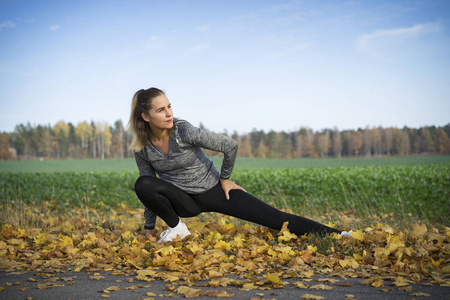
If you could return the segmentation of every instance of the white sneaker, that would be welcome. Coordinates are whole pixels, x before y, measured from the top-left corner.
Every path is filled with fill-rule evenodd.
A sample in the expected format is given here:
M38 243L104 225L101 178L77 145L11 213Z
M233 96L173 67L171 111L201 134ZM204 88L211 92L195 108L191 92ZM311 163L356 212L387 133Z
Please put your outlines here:
M341 237L346 236L351 237L351 233L354 233L354 231L352 230L348 231L342 231L341 233Z
M178 236L182 239L191 234L186 225L180 220L177 226L173 228L170 227L166 230L161 233L160 238L157 243L165 242L169 242L176 238Z

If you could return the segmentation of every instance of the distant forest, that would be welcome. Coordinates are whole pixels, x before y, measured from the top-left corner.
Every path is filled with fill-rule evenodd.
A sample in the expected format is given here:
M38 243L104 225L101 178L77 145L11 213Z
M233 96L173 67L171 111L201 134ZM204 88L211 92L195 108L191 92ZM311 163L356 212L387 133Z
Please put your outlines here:
M340 131L336 128L317 131L304 127L294 132L282 132L255 130L246 134L233 133L231 137L239 143L238 157L281 158L289 159L296 158L341 157L365 157L431 155L445 155L450 154L450 123L443 127L430 126L418 128L397 128L367 127L363 129ZM134 156L128 149L132 136L119 119L111 127L108 123L81 122L75 125L61 121L53 126L32 126L28 123L17 125L12 133L0 133L0 159L4 160L67 159L125 158ZM205 149L206 154L211 156L220 154ZM200 128L205 129L201 123Z

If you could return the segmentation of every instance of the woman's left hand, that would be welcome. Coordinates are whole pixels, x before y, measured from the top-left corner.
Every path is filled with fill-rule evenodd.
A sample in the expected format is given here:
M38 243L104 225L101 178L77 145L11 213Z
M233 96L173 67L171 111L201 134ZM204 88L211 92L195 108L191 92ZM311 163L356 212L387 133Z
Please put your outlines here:
M247 192L245 189L233 182L225 179L220 179L221 186L225 193L226 199L229 200L229 191L235 189L241 190L245 192Z

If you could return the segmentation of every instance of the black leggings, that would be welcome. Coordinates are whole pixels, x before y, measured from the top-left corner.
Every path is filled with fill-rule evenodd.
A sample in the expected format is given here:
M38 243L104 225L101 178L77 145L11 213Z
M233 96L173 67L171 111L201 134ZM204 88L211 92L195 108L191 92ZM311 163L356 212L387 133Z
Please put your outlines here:
M188 194L172 184L155 177L149 176L140 176L136 182L135 187L135 192L142 203L150 210L166 222L168 226L175 227L179 221L179 217L193 217L203 212L217 212L262 225L272 229L280 230L284 222L288 221L288 227L291 232L297 235L302 235L306 233L316 233L323 234L335 232L340 233L341 231L329 227L303 217L283 212L267 204L248 193L241 190L232 190L229 192L230 200L226 199L224 191L219 183L211 189L204 193L200 194Z

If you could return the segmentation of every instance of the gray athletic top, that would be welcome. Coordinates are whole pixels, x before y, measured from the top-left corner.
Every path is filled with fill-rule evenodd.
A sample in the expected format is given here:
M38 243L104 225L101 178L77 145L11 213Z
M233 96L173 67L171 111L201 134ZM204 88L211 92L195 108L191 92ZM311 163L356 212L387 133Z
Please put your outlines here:
M231 175L234 165L238 146L237 142L226 136L206 131L195 127L185 120L174 120L173 134L169 138L169 154L167 155L157 147L150 140L148 145L138 152L135 152L135 159L139 170L140 176L151 176L156 177L156 173L164 180L173 184L189 194L198 194L206 192L217 184L220 178L224 179L228 179ZM202 149L203 148L215 151L222 152L224 157L220 173L211 160L207 158ZM155 227L156 215L148 209L145 209L145 228L151 229Z

